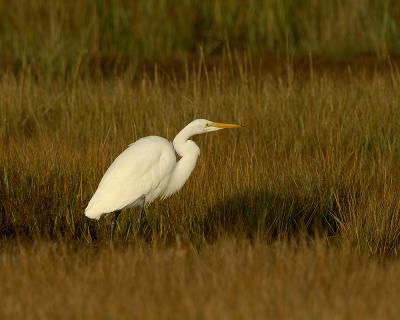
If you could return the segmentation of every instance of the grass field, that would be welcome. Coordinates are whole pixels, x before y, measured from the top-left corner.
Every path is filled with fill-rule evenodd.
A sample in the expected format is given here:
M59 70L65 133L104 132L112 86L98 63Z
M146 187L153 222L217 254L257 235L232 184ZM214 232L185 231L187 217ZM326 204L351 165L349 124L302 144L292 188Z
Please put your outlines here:
M400 117L397 87L399 79L395 61L352 67L321 65L317 68L285 61L273 68L260 68L258 63L238 58L209 68L204 60L187 67L182 78L157 73L133 79L127 75L112 79L77 80L72 82L36 80L29 74L14 76L6 73L0 81L0 98L2 102L1 147L2 178L0 183L1 215L1 295L6 301L1 311L3 315L22 317L27 310L33 318L93 316L107 318L133 314L145 318L166 317L189 318L260 318L267 316L282 318L356 317L361 314L378 318L399 315L395 304L396 280L400 273L397 258L400 231L399 208L399 177ZM105 169L127 144L144 135L157 134L171 138L188 122L199 117L245 124L245 128L195 137L203 153L192 177L181 192L165 201L154 203L147 211L149 229L144 237L138 236L134 209L123 215L116 237L116 247L112 251L108 245L109 218L91 222L83 216L83 211Z
M335 0L324 2L313 0L243 0L207 0L203 1L145 0L128 1L118 0L79 0L70 3L66 1L24 0L12 1L0 0L0 70L20 71L29 68L35 73L49 78L82 75L99 71L109 75L128 69L133 73L139 73L144 64L169 63L194 55L201 51L208 56L219 56L228 46L231 50L254 55L263 55L267 53L278 56L288 53L306 57L309 53L333 59L338 59L361 54L371 54L381 58L400 53L400 4L392 0L356 0L351 1Z
M181 242L168 248L152 247L138 243L111 251L106 247L96 248L83 245L76 246L62 245L58 243L39 243L29 247L8 247L2 250L0 272L2 304L1 311L2 318L68 318L124 319L129 318L154 319L266 319L396 319L399 313L398 297L400 274L399 260L384 262L359 254L347 245L339 249L324 241L301 242L297 244L281 242L268 246L261 242L251 242L232 239L219 240L217 244L205 246L201 252L189 245Z
M398 51L400 6L391 1L333 1L326 8L315 1L255 1L246 6L240 1L185 3L176 7L172 1L138 1L131 5L122 1L79 1L72 5L56 0L51 8L45 1L21 1L11 4L0 2L0 172L0 318L23 319L77 318L124 319L265 319L397 319L400 270L398 255L400 248L400 77ZM82 215L106 168L128 144L145 135L159 135L172 139L181 128L195 118L244 124L240 130L226 130L194 137L202 152L191 178L180 192L167 200L153 203L147 210L148 231L140 235L135 224L137 211L128 209L121 217L113 249L108 241L110 218L92 221Z

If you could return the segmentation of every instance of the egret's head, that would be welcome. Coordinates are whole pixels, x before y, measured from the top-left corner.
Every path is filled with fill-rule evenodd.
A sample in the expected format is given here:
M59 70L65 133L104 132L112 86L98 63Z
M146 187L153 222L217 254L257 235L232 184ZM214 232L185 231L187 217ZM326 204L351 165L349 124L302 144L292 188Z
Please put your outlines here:
M173 141L173 144L176 151L180 156L187 154L193 153L199 155L199 149L197 145L193 141L189 140L190 137L201 134L209 132L215 131L226 128L238 128L242 126L236 124L218 123L214 122L204 119L198 119L191 122L179 132Z
M214 122L204 119L198 119L191 122L190 125L194 129L198 132L198 134L215 131L226 128L240 128L241 126L242 125L224 123L220 123Z

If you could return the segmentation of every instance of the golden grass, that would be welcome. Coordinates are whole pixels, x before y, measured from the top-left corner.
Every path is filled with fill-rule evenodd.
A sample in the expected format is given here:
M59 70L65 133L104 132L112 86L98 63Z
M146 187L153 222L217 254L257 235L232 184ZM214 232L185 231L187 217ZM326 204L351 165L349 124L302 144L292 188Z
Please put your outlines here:
M100 71L106 74L112 74L128 68L132 73L140 70L143 62L181 60L200 51L207 56L217 56L227 48L256 55L293 53L303 55L309 54L339 58L361 53L385 57L389 54L399 53L400 45L400 7L398 2L389 0L330 1L326 2L311 0L296 1L292 0L196 1L138 0L134 1L108 0L91 1L83 0L71 2L66 1L26 0L11 1L1 0L0 8L0 70L8 69L17 72L30 68L33 72L49 77L85 75Z
M52 81L24 72L18 75L4 74L0 80L0 164L0 278L1 316L20 318L125 318L133 316L144 318L333 318L386 318L398 316L397 299L399 268L397 258L400 231L399 168L400 143L399 74L395 63L380 64L374 69L368 64L341 68L296 66L289 61L280 62L273 68L261 68L255 59L227 55L220 63L210 65L202 58L198 63L180 65L180 73L151 73L133 77L131 73L111 78L71 78ZM108 248L109 218L91 222L84 217L83 211L107 166L131 142L142 136L155 134L171 138L193 118L242 123L246 128L194 137L202 151L195 171L183 190L169 199L150 206L147 213L149 228L145 236L137 235L135 210L124 211L116 235L116 249Z
M400 5L390 0L329 1L304 0L230 1L123 1L88 1L0 0L0 319L96 318L105 319L266 319L386 319L399 319L398 299L400 270L398 254L400 246L400 102L398 61L391 55L399 53ZM113 249L108 246L109 218L90 222L82 213L106 168L127 145L140 137L155 134L171 139L186 124L196 118L245 124L245 128L194 137L202 152L193 175L181 191L169 199L152 204L147 211L148 228L144 234L137 233L135 210L126 210L121 217Z
M397 82L399 74L391 68L367 75L363 70L330 74L322 72L293 75L293 71L273 74L257 72L252 64L238 59L236 67L197 71L187 71L186 77L180 80L159 75L154 77L145 75L138 81L123 77L111 80L56 82L36 81L26 74L18 78L6 74L0 81L0 98L2 102L1 147L1 161L3 168L0 193L2 206L1 230L4 238L51 239L62 238L82 240L105 239L105 223L90 222L83 218L82 212L106 168L127 144L142 136L155 134L171 138L187 123L195 118L239 122L247 126L242 130L225 131L195 138L203 152L192 178L181 193L161 203L156 203L147 211L153 238L165 242L180 234L199 244L205 241L212 241L222 235L237 234L271 240L296 234L326 234L353 240L356 246L371 253L396 254L398 245L399 227L398 213L399 207L398 193L399 121ZM133 219L126 219L118 235L128 240L136 237Z
M36 243L29 246L5 247L0 254L0 295L2 299L1 318L41 319L56 318L73 319L77 318L114 319L138 318L143 319L265 319L395 319L399 316L398 292L400 288L400 265L398 260L385 263L357 254L348 245L339 249L323 241L296 244L283 242L268 247L259 242L251 244L243 240L227 239L212 245L208 245L200 252L186 243L178 242L170 248L148 247L141 244L112 250L106 247L96 248L85 245L67 246L51 243Z

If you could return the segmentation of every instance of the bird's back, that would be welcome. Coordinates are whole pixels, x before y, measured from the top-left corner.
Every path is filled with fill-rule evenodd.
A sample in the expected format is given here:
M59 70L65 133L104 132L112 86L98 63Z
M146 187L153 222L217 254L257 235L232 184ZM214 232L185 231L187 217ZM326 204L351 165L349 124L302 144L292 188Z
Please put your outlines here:
M170 142L163 138L155 136L149 136L138 140L132 144L116 158L107 170L102 179L96 191L85 210L85 215L90 218L99 219L103 214L129 207L135 206L144 196L146 202L150 202L162 194L167 184L172 171L175 166L176 162L175 150Z

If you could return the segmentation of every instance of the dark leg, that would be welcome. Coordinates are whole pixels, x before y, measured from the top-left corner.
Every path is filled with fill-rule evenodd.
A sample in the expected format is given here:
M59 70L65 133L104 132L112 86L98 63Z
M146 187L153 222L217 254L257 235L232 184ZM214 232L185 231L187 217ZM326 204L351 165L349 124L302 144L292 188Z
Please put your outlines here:
M116 224L117 226L117 221L119 216L121 212L121 210L119 210L115 212L113 217L111 225L110 241L112 244L113 239L114 231Z
M138 230L140 235L144 234L143 233L144 224L146 217L143 221L143 215L145 215L145 209L144 204L143 204L140 209L140 211L138 221L138 228L139 228Z

